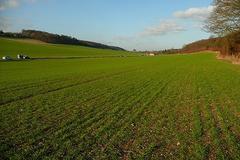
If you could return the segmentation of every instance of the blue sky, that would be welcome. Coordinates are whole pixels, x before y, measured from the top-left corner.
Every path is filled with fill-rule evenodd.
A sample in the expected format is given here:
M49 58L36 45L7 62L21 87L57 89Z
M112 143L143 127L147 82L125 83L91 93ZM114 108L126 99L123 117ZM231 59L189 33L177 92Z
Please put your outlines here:
M211 5L212 0L66 0L0 0L0 29L7 31L20 31L23 29L36 29L54 33L70 35L80 39L94 41L111 45L116 45L130 50L134 49L141 50L156 50L168 48L176 48L193 41L209 37L210 35L201 29L203 22L211 12L213 8Z

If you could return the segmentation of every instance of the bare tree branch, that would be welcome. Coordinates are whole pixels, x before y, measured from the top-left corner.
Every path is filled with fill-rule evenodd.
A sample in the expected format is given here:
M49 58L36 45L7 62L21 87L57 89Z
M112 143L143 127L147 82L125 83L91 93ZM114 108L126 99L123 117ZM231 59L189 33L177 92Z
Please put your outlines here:
M212 33L222 36L226 35L230 33L235 32L240 30L240 0L214 0L214 2L213 4L215 7L214 11L212 13L208 19L207 19L205 27L205 30Z

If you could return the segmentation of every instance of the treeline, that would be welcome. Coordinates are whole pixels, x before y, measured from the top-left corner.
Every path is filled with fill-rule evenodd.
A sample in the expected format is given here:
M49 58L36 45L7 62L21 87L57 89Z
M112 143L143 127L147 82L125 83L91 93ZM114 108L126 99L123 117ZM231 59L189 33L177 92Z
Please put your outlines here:
M223 55L229 55L236 56L236 57L240 55L240 30L239 32L235 32L223 37L206 39L207 40L201 40L184 46L182 50L180 51L183 53L189 53L198 51L209 50L214 51L218 51Z
M157 51L157 54L175 54L180 52L182 50L178 49L167 49L163 50Z
M155 51L155 54L175 54L181 52L181 49L165 49L163 50Z
M42 41L47 43L58 44L62 44L77 45L89 47L96 48L104 49L121 50L125 50L121 48L114 46L110 46L99 43L89 41L79 40L73 37L62 35L54 34L46 32L34 30L21 30L23 31L19 33L7 32L0 31L0 35L1 37L14 38L28 38Z
M214 9L207 20L205 26L206 31L212 33L221 37L216 45L221 44L221 48L218 48L222 55L228 55L240 58L240 0L214 0L213 3Z
M194 52L208 50L215 51L219 51L221 50L222 42L222 38L209 38L211 39L206 39L194 42L186 45L182 48L181 52L185 53L189 53Z
M150 51L139 51L139 53L140 53L148 55L152 54L156 55L169 54L174 54L181 53L181 49L164 49L164 50Z

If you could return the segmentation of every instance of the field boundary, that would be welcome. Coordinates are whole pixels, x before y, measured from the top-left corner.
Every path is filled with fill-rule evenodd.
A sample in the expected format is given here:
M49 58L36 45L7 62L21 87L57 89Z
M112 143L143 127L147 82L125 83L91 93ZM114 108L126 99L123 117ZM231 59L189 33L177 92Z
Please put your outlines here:
M33 58L26 60L10 59L12 60L2 60L1 58L0 62L9 62L16 61L14 62L18 61L19 62L24 61L39 60L59 60L70 59L68 60L75 59L95 59L110 58L129 58L142 57L145 55L130 55L132 56L126 55L117 55L115 56L84 56L68 57L47 57L37 58Z

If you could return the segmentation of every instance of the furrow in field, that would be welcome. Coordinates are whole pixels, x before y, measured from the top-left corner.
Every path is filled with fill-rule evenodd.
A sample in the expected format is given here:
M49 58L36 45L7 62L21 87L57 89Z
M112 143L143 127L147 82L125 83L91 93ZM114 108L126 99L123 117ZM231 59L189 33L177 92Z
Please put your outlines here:
M119 75L123 73L125 73L128 71L123 71L121 72L115 73L107 75L100 76L95 78L78 82L75 82L75 80L69 84L69 82L67 83L63 83L63 85L55 84L56 87L54 88L48 87L43 90L38 91L34 93L35 92L31 93L31 92L27 90L26 93L26 95L20 95L16 97L12 96L6 96L11 98L7 100L3 99L1 100L0 105L3 105L11 103L17 101L25 99L27 99L31 98L35 96L42 95L57 91L68 88L70 88L87 83L89 83L100 80L104 79L108 79L106 78ZM23 93L25 91L22 91L19 93ZM62 84L61 82L60 84Z
M181 79L179 79L173 83L169 85L168 94L164 103L163 97L159 100L155 109L154 118L146 128L150 128L152 132L147 131L147 137L143 134L145 141L141 143L146 144L141 154L143 159L156 159L160 157L164 159L172 159L170 158L184 159L183 157L187 154L190 140L187 138L190 134L191 107L191 72L187 72L183 73L178 71L178 77L182 74ZM178 86L177 90L175 86ZM149 138L153 136L155 138ZM141 138L139 141L142 142ZM171 96L176 95L173 97Z
M101 91L100 95L103 96L104 90L99 90L100 93ZM95 97L94 93L95 94L94 92L89 92L92 93ZM35 112L39 111L37 110L33 111ZM50 117L51 113L51 111L49 114ZM46 117L47 117L47 115L43 115ZM71 111L71 108L67 108L70 109ZM48 98L50 98L49 95ZM64 104L65 103L62 104L63 106ZM30 118L29 121L31 121ZM110 90L105 90L108 91ZM57 104L60 105L61 105L61 104ZM119 85L121 85L120 83ZM94 100L93 98L92 100ZM103 83L104 83L104 82L103 81ZM94 88L94 87L93 86L93 88ZM89 95L88 94L88 96L89 96ZM83 97L84 97L84 96L83 95ZM41 98L41 97L40 96L40 98ZM91 98L90 97L90 99L91 99ZM60 100L60 102L61 102L61 101ZM54 112L55 112L55 111L54 110ZM31 112L31 114L32 114L32 113Z
M237 140L236 136L229 130L230 126L230 125L240 127L237 125L239 120L236 119L236 115L233 114L232 113L236 113L236 110L231 110L234 111L230 114L224 116L224 111L230 113L229 111L229 110L234 109L237 107L231 103L230 105L226 103L229 95L227 95L225 91L222 89L221 85L212 85L217 81L212 78L211 80L209 77L209 81L210 79L212 86L211 84L212 91L214 87L215 92L213 93L219 93L217 94L216 94L216 98L217 104L213 105L212 106L211 110L214 118L215 123L219 133L220 139L221 137L222 150L227 158L232 159L239 159L240 157L238 153L240 153L240 147ZM228 85L228 83L227 82L221 82L226 84L224 85ZM221 80L223 78L219 77L220 81ZM213 77L217 77L220 75L217 75ZM229 119L234 119L236 120L231 120ZM227 71L224 73L228 73ZM225 77L224 75L221 77Z
M135 122L132 124L137 124L140 117L143 113L144 110L144 113L146 109L145 107L149 107L147 104L144 108L144 106L138 109L142 110L140 112L137 110L135 111L136 113L137 114L130 112L132 114L137 116L132 117L134 118L130 117L130 120L126 120L125 125L122 126L121 129L115 133L114 131L113 135L114 135L111 139L112 142L108 142L111 144L106 144L107 146L107 148L105 147L103 147L107 149L105 152L106 152L106 155L111 155L115 156L122 153L122 149L117 147L119 144L117 146L117 142L122 138L123 138L123 141L128 141L128 136L132 137L131 132L132 127L131 126L132 122ZM109 146L112 146L112 148L116 148L115 149L111 151L111 147ZM101 152L98 150L92 152L96 153L96 151L97 151ZM152 83L153 86L157 83ZM155 92L152 91L153 93L149 93L149 94L153 94ZM151 97L149 100L150 103L151 99ZM148 99L147 97L144 99ZM105 138L108 139L109 137ZM159 87L161 88L160 85ZM118 128L120 127L115 127ZM130 131L130 136L129 134ZM153 88L152 90L154 90ZM127 116L126 114L125 116Z
M14 144L16 144L16 145L18 149L25 148L27 151L27 148L32 147L34 147L34 145L39 146L39 144L43 143L44 141L44 138L43 137L47 136L48 134L52 135L50 134L55 130L58 125L58 128L60 124L59 123L65 119L67 119L71 117L71 115L72 114L68 115L68 113L64 113L64 117L60 116L56 113L56 115L53 111L51 116L57 115L51 119L53 119L54 120L48 119L44 119L44 117L43 116L40 120L39 118L42 117L39 115L38 117L32 116L35 117L34 119L30 120L27 120L26 125L27 123L26 129L22 130L23 132L22 134L20 129L20 131L18 131L17 130L19 136L14 138L19 140L15 141ZM37 118L39 122L42 121L44 128L40 127L37 121L37 123L35 119ZM35 122L37 125L36 128L28 123L31 122ZM5 139L3 143L4 144L5 142L7 146L9 142L10 143L11 140ZM34 139L34 141L33 142L29 142L28 138L29 139ZM30 147L25 147L24 143L25 143ZM31 133L28 132L30 126L31 130ZM24 139L21 138L23 134L24 136L25 134ZM47 117L50 115L42 115ZM13 133L12 131L13 135L16 131L16 130ZM35 143L37 141L40 143ZM94 99L93 99L91 100L96 100ZM46 121L46 123L43 122ZM20 125L25 125L23 124L22 124ZM21 139L23 140L19 141ZM39 138L40 140L38 141ZM50 112L49 114L51 114ZM79 116L81 116L80 114ZM68 117L69 115L70 117ZM38 129L37 127L38 125ZM9 132L8 134L10 134ZM11 137L13 138L15 137ZM75 109L76 111L76 108ZM25 132L27 133L24 133ZM9 136L10 138L10 135ZM34 144L31 144L32 143Z
M187 159L191 153L191 149L193 145L193 139L192 137L194 117L192 112L193 108L197 106L197 101L195 96L194 95L194 65L190 68L189 64L186 64L185 67L190 69L186 70L185 71L185 76L181 78L178 85L179 85L178 89L179 93L178 97L176 97L176 101L179 103L176 103L174 113L174 119L175 121L173 125L175 134L176 134L176 138L174 142L173 140L170 149L171 153L167 152L170 158L185 159ZM199 114L198 109L195 114Z
M202 81L201 76L198 76L203 74L202 70L200 70L196 67L194 68L193 81L193 93L195 104L192 108L193 116L193 132L192 130L193 138L193 143L190 154L189 156L193 158L200 159L205 159L209 156L210 140L210 134L208 128L208 123L205 112L207 110L203 107L207 105L205 99L205 95L203 92L203 88L206 86L201 84Z
M235 146L229 145L231 143L227 137L229 137L229 133L224 129L224 126L222 122L222 118L218 112L220 108L224 108L228 110L233 107L235 108L234 105L232 106L227 107L227 103L222 103L222 101L225 101L223 96L224 94L227 96L232 95L230 94L226 95L227 89L225 89L221 88L225 85L219 85L222 84L228 85L228 81L222 77L227 77L226 75L217 74L216 75L217 72L213 70L212 72L210 69L210 73L206 72L208 74L202 79L201 80L202 82L206 81L207 84L201 85L205 88L202 94L209 95L205 97L208 101L208 103L212 113L211 113L214 124L216 136L215 137L217 140L214 141L220 144L215 148L215 150L219 150L211 153L211 149L209 150L209 154L213 159L218 157L216 156L218 156L217 152L221 152L219 158L222 154L225 157L231 157L236 155L230 153L232 149L231 148ZM225 117L236 117L233 115L228 115ZM228 72L226 71L225 70L224 74ZM210 144L214 145L214 142Z
M230 115L224 115L224 112L223 107L220 106L216 108L215 113L215 117L219 118L218 119L218 125L220 126L222 135L225 141L227 148L225 151L229 159L240 159L240 145L236 137L233 133L229 128L230 124L229 125L230 121L226 118Z
M121 103L122 103L122 102L121 101ZM126 101L126 103L127 103L127 102Z
M42 105L46 105L46 101L44 100L51 99L55 101L52 105L51 103L52 106L57 105L61 106L62 105L64 106L67 101L71 101L70 97L64 100L63 102L63 98L72 94L77 94L77 97L82 98L75 102L78 104L82 101L86 100L86 96L89 99L96 97L96 93L100 93L98 94L101 95L109 90L109 87L105 86L108 84L104 84L104 79L100 82L103 83L103 85L97 89L95 88L94 83L96 82L90 83L88 83L87 86L79 86L80 87L83 89L77 92L73 90L70 93L70 89L68 89L69 91L67 92L56 92L56 94L61 93L59 97L54 98L54 93L49 95L50 96L45 95L37 96L31 99L27 100L23 99L22 101L13 103L12 105L6 108L7 107L1 107L1 111L6 113L5 109L6 110L10 113L11 112L17 112L16 109L19 110L19 109L15 107L18 107L22 105L26 105L23 107L21 107L23 111L25 110L29 110L27 106L31 107L31 114L40 110L42 110L42 108L39 108L37 103L34 104L35 101L37 101ZM27 102L31 102L35 105L32 106L29 106ZM74 98L76 97L71 97ZM47 108L50 109L52 108ZM3 114L3 116L2 119L4 116ZM11 106L11 110L10 108Z
M204 137L208 135L205 135L203 127L204 127L204 122L203 113L201 105L200 105L203 102L203 101L199 99L198 101L200 104L195 104L197 105L194 107L193 105L193 132L192 130L193 136L193 145L191 149L190 154L191 157L195 157L197 159L206 159L207 155L207 144L204 143Z
M70 79L65 77L66 78L61 78L45 80L32 80L35 82L30 81L24 82L23 81L19 82L15 82L14 85L8 84L7 86L3 86L6 88L1 88L0 91L1 95L2 94L10 92L15 92L20 90L24 90L41 86L40 84L44 84L45 85L50 84L48 85L63 81L64 80Z
M227 149L224 149L225 152L228 158L233 159L240 159L240 138L239 140L236 133L239 133L240 129L239 125L238 124L240 123L240 119L238 119L235 113L237 113L237 109L236 108L237 104L232 100L226 92L219 92L223 90L220 86L216 86L216 90L220 93L217 98L218 103L219 102L217 106L213 108L214 117L217 122L218 127L221 134L221 136ZM230 130L234 128L236 132L232 130Z
M125 90L125 94L123 94L124 98L117 97L121 100L117 100L115 103L111 102L110 105L113 103L113 105L114 104L115 107L112 106L109 111L107 109L105 113L96 114L95 117L91 118L90 121L89 120L87 124L84 124L83 129L85 125L85 127L87 127L85 131L79 139L81 143L77 145L79 149L78 152L81 152L81 149L80 144L83 143L82 146L83 147L85 143L91 143L87 145L89 146L92 142L90 141L86 141L90 136L92 140L92 138L95 139L95 136L91 136L90 135L93 135L93 132L98 128L106 123L106 118L110 116L108 115L112 115L117 114L117 110L119 110L120 109L116 106L120 106L124 103L129 103L127 102L133 100L134 96L133 94L135 93L135 92L130 95L126 95L127 92ZM144 84L142 88L140 86L140 90L134 90L139 93L140 93L144 92L142 90L143 87L144 89ZM81 133L79 131L75 133L74 132L72 136L75 137ZM83 139L85 139L85 141L84 143L80 140ZM122 109L126 109L127 108L126 106ZM148 85L149 85L149 82L145 84Z
M170 77L170 80L163 80L163 82L152 83L153 88L149 88L149 90L144 96L144 102L140 102L143 103L139 106L134 107L134 110L130 111L130 113L133 113L126 119L125 119L118 124L120 125L113 128L119 128L111 135L113 135L111 138L107 137L106 140L106 142L102 141L105 143L106 143L103 151L104 151L106 155L105 156L111 155L112 157L113 155L114 151L112 154L113 149L117 151L115 151L115 156L120 155L123 153L123 154L127 151L123 151L120 147L119 149L117 144L120 140L123 141L129 141L129 139L132 135L125 131L127 131L131 132L136 123L140 123L138 122L143 115L147 108L151 107L151 105L155 100L158 96L160 96L172 79ZM96 153L96 151L93 151L93 153ZM110 131L108 130L107 130L108 132ZM121 156L124 157L124 155ZM111 157L107 157L110 158L112 158Z
M229 133L231 138L230 139L235 142L235 146L238 148L238 152L240 152L240 119L237 114L238 113L235 107L236 105L237 107L237 103L234 103L234 101L230 100L228 96L226 94L224 97L224 94L222 100L221 98L222 103L222 107L219 108L219 113L220 111L221 117L222 117L226 128ZM240 156L240 153L239 154Z
M231 153L236 153L240 151L240 124L240 117L238 114L240 113L239 111L238 98L237 100L238 94L238 90L234 87L231 86L236 86L236 84L239 84L239 80L230 72L232 76L220 75L222 77L231 77L231 80L225 82L225 85L218 85L217 88L218 92L222 94L217 95L219 96L218 97L220 104L218 108L217 109L218 113L218 117L220 117L220 122L222 123L222 127L225 133L227 133L225 137L227 140L229 144L230 150L236 150ZM238 154L232 154L233 156L238 155L240 155L240 153ZM224 73L228 73L227 71ZM220 92L223 91L225 92Z
M221 132L221 127L219 126L219 122L218 118L215 113L218 103L219 103L217 97L216 93L216 88L214 88L215 83L211 81L208 74L212 74L211 72L209 73L204 70L201 72L205 74L199 79L201 90L202 97L204 97L205 104L203 104L203 109L202 109L204 117L204 125L203 123L204 131L204 144L207 144L206 148L208 151L207 157L210 159L219 159L228 157L227 153L228 148L223 137L225 133Z
M103 90L102 90L100 94L103 94L101 93L105 91ZM121 84L118 84L118 87L120 85L121 87ZM49 115L50 116L52 116L50 112ZM46 117L47 117L47 115L43 115ZM48 98L50 98L49 95ZM61 104L64 105L64 104L65 103ZM70 110L72 109L70 108L69 108ZM71 91L72 91L72 90L71 89ZM99 90L99 92L100 92L100 91ZM93 91L93 93L94 93L94 92ZM111 93L111 92L110 91L110 93ZM94 110L94 109L93 108L93 110ZM31 121L31 120L30 119L30 121ZM64 126L63 125L63 127L64 127Z
M81 124L82 123L78 121L82 119L77 120L79 119L76 119L73 124L70 124L70 128L74 129L71 131L70 129L69 131L74 133L74 130L77 128L75 127L79 128L81 125ZM90 115L91 120L93 117L93 120L95 119L96 122L97 118L98 118L100 117L96 114L91 114L93 115ZM104 105L104 103L101 104L100 102L100 106L97 106L96 105L96 109L97 111L98 107L101 109L101 105ZM87 119L83 121L81 121L86 123L87 121ZM60 134L62 138L63 137L65 136ZM71 126L74 124L77 124L75 126ZM69 134L69 132L66 132L66 134ZM69 128L67 125L66 128ZM100 110L102 113L104 110L103 111ZM94 121L92 121L93 124ZM85 125L88 126L88 124ZM80 125L80 126L76 126L79 125ZM112 98L111 100L113 100ZM110 103L111 105L111 102Z
M109 105L111 105L111 103L116 103L117 100L117 105L119 102L119 104L127 100L122 98L120 102L117 98L111 97L107 97L109 98L101 103L100 102L96 102L95 106L92 111L94 111L92 114L90 111L90 114L85 116L85 118L81 120L81 124L89 127L90 124L95 124L94 121L98 121L106 115L106 112L109 112L113 110L115 108ZM115 93L111 93L113 94L119 98L126 95L126 91L121 90L117 90L117 92ZM78 123L77 125L78 122L76 122L76 126L72 126L72 128L73 128L77 127ZM129 86L125 86L129 89L132 87L129 84ZM101 106L107 106L102 108ZM111 101L111 102L109 101L110 99ZM109 108L110 106L112 108ZM129 88L127 87L131 87L130 88ZM82 129L82 126L81 127ZM66 133L67 135L67 132Z

